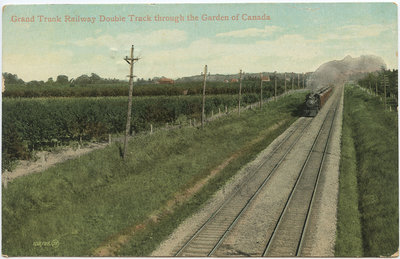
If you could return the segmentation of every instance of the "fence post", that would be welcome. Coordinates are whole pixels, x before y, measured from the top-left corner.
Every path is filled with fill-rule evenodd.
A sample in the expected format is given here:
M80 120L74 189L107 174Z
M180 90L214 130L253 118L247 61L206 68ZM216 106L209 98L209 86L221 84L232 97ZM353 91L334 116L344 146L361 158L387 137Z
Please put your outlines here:
M263 82L262 73L260 73L260 82L261 80L260 85L260 110L262 108L262 104L263 100L262 99L262 84Z
M274 90L275 88L274 93L274 99L276 102L277 98L277 75L275 70L274 82L275 84Z
M153 126L154 125L150 124L150 134L153 134Z

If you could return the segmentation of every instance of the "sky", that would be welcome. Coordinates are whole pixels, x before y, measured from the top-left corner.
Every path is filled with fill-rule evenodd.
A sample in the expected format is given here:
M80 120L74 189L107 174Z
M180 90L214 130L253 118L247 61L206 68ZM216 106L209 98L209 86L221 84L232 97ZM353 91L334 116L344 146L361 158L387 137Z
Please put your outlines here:
M322 63L332 60L340 60L346 56L375 55L382 57L390 69L397 68L398 60L397 5L389 2L371 3L261 3L185 4L153 4L51 5L8 5L3 8L2 19L2 70L17 75L25 81L55 79L60 73L74 79L83 74L95 73L104 78L128 79L129 65L122 59L130 54L131 44L135 47L134 55L140 58L134 67L134 74L139 78L152 78L156 76L163 76L175 79L181 77L201 74L206 64L211 74L229 74L238 73L241 68L245 72L253 73L265 71L290 72L308 72L316 70ZM179 21L154 21L157 14L161 17L184 17ZM203 20L202 17L219 16L227 16L227 20ZM269 20L248 20L249 16L269 17ZM134 21L135 17L150 17L151 21ZM103 17L116 18L126 21L102 21ZM199 21L188 21L188 15L198 16ZM87 17L91 19L89 23L79 19ZM44 21L45 18L55 18L53 22ZM73 17L80 21L71 21Z

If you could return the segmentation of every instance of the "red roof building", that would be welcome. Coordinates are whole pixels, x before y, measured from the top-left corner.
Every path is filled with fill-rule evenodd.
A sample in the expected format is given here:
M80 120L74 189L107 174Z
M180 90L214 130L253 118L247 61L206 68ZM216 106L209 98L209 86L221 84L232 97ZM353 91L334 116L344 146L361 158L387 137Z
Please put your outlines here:
M162 78L158 80L158 83L161 84L174 84L174 80L167 78Z

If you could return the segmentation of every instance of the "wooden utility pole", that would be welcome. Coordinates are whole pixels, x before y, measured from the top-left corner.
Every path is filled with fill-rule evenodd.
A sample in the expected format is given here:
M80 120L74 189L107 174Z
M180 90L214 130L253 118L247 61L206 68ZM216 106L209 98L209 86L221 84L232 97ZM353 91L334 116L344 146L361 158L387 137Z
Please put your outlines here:
M205 113L205 96L206 86L207 70L207 65L205 65L204 70L203 87L203 92L202 107L201 124L202 129L204 127Z
M297 85L298 88L296 89L300 89L299 82L299 74L297 74L297 80L298 78L297 82L298 80Z
M274 99L276 102L277 94L277 78L276 73L275 71L274 81L275 85L274 90Z
M387 97L386 88L387 84L387 80L388 80L385 74L384 77L384 106L386 111L387 105L386 99Z
M285 95L287 90L286 81L286 72L284 75L284 79L285 83L284 81L284 85Z
M383 75L383 76L381 83L382 87L383 85L384 91L384 104L385 110L387 106L387 102L386 102L387 100L386 96L387 94L386 89L389 85L389 79L388 79L387 75Z
M238 104L238 113L240 117L240 110L241 106L240 108L241 102L241 96L242 80L242 70L240 70L239 77L239 89Z
M128 109L127 114L126 132L125 133L124 146L123 159L125 160L127 152L128 141L128 137L130 132L131 122L131 113L132 103L133 83L133 70L134 62L139 60L138 58L134 58L134 45L132 45L130 59L126 56L124 60L130 65L129 85L130 86L129 91Z
M387 107L387 87L389 87L389 80L387 76L388 75L384 75L384 79L383 77L384 83L384 106L386 110Z
M262 108L262 88L263 80L262 73L260 73L260 108Z
M294 90L294 76L293 72L291 77L292 85L292 90Z

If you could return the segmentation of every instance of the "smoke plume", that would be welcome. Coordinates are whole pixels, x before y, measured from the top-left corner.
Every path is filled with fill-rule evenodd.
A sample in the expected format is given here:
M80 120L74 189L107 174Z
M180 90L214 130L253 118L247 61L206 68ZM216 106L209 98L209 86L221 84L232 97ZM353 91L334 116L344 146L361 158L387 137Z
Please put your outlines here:
M371 55L363 55L357 58L353 58L348 55L344 59L340 60L335 60L327 62L321 65L310 77L308 81L308 88L311 88L313 91L317 89L325 86L338 84L343 83L347 80L353 75L361 73L365 73L372 72L379 70L383 67L386 68L386 65L382 58L377 56Z

